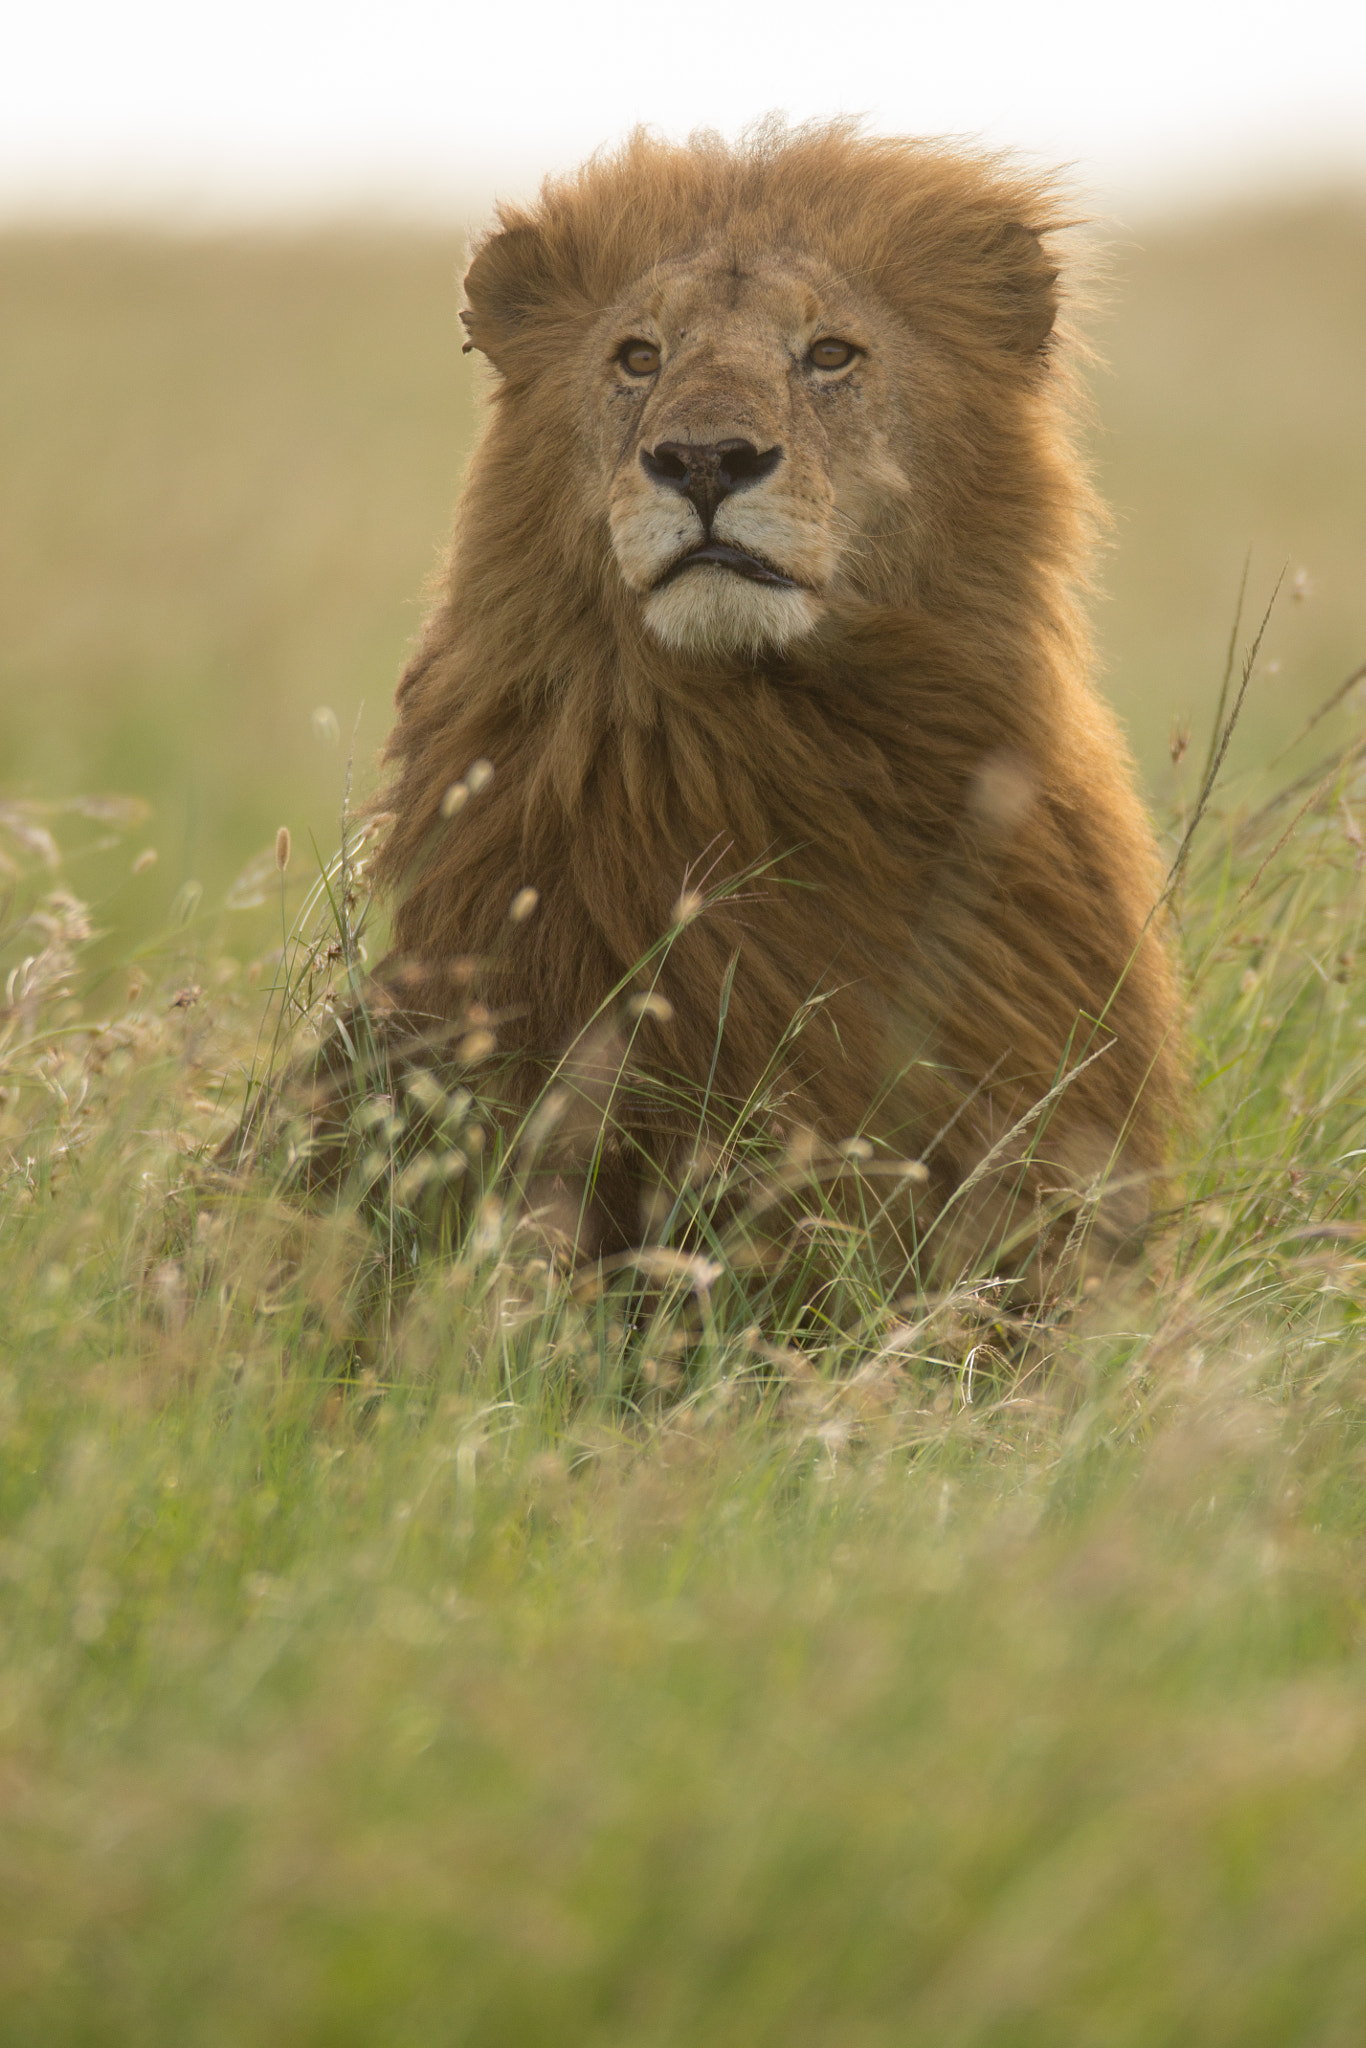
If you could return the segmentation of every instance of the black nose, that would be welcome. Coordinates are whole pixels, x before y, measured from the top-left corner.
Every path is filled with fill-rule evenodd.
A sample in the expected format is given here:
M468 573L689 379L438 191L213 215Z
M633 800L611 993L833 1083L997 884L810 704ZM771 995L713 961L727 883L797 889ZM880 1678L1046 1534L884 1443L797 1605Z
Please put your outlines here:
M730 439L706 445L667 440L640 452L641 465L654 481L688 498L697 509L707 534L718 508L725 498L764 480L776 470L784 456L780 446L762 452L746 439Z

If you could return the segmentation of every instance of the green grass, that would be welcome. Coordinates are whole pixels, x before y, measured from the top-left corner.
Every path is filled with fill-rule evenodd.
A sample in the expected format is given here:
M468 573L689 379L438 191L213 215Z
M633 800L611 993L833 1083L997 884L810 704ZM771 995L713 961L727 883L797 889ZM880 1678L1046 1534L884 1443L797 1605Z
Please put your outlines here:
M1366 2030L1366 1693L1365 1000L1355 971L1366 901L1352 814L1361 772L1351 749L1305 787L1228 799L1197 835L1181 914L1194 991L1199 1112L1188 1174L1144 1264L1045 1316L1023 1349L979 1289L887 1303L849 1241L838 1323L743 1275L685 1269L643 1298L626 1275L580 1300L489 1195L453 1256L410 1260L403 1235L344 1206L305 1217L257 1183L229 1193L194 1158L224 1126L260 1029L262 995L184 933L129 1001L104 971L102 1005L80 994L85 920L19 845L5 964L18 969L0 1039L5 1176L0 1718L5 1794L0 2035L6 2042L559 2043L1351 2044Z
M140 795L154 807L147 838L161 855L157 868L131 880L100 859L81 870L97 898L120 887L113 914L124 929L153 928L184 881L196 878L215 900L282 822L332 844L341 776L337 743L311 726L314 709L328 706L366 773L388 726L394 678L423 614L423 586L438 564L473 427L470 373L459 357L456 292L462 235L334 233L185 240L141 234L0 234L0 551L0 761L6 790L47 797L107 789Z
M1289 599L1271 623L1235 758L1249 768L1288 740L1318 693L1359 665L1366 636L1361 574L1366 518L1358 477L1366 447L1366 383L1358 373L1358 340L1366 314L1366 207L1359 193L1333 199L1239 210L1118 235L1108 310L1094 330L1108 367L1097 379L1099 482L1114 512L1113 553L1101 576L1109 597L1096 614L1107 683L1155 789L1166 792L1166 747L1173 720L1204 728L1243 564L1251 557L1251 590L1265 590L1285 566Z
M1143 1264L1054 1309L1023 1342L980 1289L887 1302L849 1240L838 1320L747 1274L682 1267L645 1295L627 1274L585 1300L551 1278L509 1205L485 1199L452 1256L412 1258L402 1204L375 1229L347 1205L305 1216L259 1181L229 1192L203 1166L268 1046L282 965L280 877L221 901L233 872L288 817L296 836L283 915L300 907L307 824L331 848L344 755L309 737L308 711L375 692L449 494L459 420L422 441L428 393L344 398L389 313L355 284L385 268L373 245L225 245L131 249L30 239L4 259L30 265L31 387L72 396L67 492L35 539L6 633L12 800L0 833L0 2042L281 2048L466 2043L988 2048L1354 2048L1366 2035L1366 992L1361 979L1366 793L1350 704L1273 773L1236 770L1196 832L1177 919L1191 986L1195 1105L1179 1181ZM53 803L104 786L160 803L193 768L206 791L190 875L161 816ZM1351 667L1345 628L1300 650L1294 706L1242 744L1265 754ZM155 325L148 303L195 346L170 347L127 420L115 402ZM394 260L388 290L410 315L452 252L433 243ZM270 549L295 531L330 593L310 612L288 555L269 611ZM194 496L185 439L218 545L161 560ZM1230 600L1220 588L1208 663L1187 611L1182 656L1216 694ZM397 417L390 495L372 498L345 467L360 435L377 465ZM1194 804L1199 735L1159 816L1174 846ZM1276 611L1266 644L1327 617L1327 595ZM143 523L119 524L120 478L139 474ZM320 364L312 413L294 373ZM86 434L102 405L119 448ZM102 349L77 316L98 301Z

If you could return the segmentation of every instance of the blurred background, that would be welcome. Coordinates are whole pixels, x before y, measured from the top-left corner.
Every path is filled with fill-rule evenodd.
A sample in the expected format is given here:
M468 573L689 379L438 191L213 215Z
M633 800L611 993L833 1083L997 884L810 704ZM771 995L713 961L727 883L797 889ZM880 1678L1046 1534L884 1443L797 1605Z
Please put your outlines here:
M478 415L481 369L460 354L456 318L465 237L496 195L515 196L643 120L674 136L706 124L732 133L774 108L796 119L852 111L878 130L956 135L1062 167L1111 251L1095 339L1093 456L1115 519L1094 610L1102 673L1159 802L1202 753L1246 565L1250 627L1287 571L1252 683L1238 759L1269 758L1366 654L1366 9L1316 0L1298 8L1208 5L863 6L737 0L723 13L447 8L419 0L328 7L297 0L193 8L135 0L118 11L77 0L11 21L0 100L0 797L50 803L107 791L143 797L151 811L138 844L88 850L78 883L122 935L155 928L190 880L214 903L286 822L300 848L333 846L350 751L358 793L371 787L396 679L439 558ZM1362 707L1351 701L1313 736L1327 744ZM1171 758L1187 726L1196 734L1180 772Z

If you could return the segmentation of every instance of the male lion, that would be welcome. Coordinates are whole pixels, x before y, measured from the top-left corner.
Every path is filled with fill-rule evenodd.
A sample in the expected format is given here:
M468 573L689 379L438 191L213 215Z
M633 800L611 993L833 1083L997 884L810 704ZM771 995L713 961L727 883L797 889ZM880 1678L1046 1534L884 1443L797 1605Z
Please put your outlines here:
M1174 983L1153 920L1160 878L1123 742L1091 688L1076 595L1091 503L1071 439L1049 187L995 160L836 126L678 148L642 137L499 216L466 276L468 342L496 371L489 423L470 470L443 596L399 689L380 878L395 900L394 949L379 978L429 1041L468 1028L471 1002L508 1055L504 1099L525 1111L553 1073L602 1078L604 1020L637 1006L602 1132L575 1157L535 1118L579 1257L640 1243L642 1189L671 1176L689 1142L758 1114L829 1149L923 1161L890 1225L892 1263L1020 1267L1085 1208L1111 1247L1134 1237L1162 1163L1179 1086Z

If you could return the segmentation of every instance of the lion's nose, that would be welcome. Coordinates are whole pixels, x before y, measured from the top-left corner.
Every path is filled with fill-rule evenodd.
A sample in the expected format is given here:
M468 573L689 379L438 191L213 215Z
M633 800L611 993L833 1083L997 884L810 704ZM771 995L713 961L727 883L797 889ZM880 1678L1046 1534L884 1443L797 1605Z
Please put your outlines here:
M784 458L781 446L762 451L746 439L732 439L706 444L663 440L652 449L640 449L641 464L653 481L688 498L697 510L707 533L723 499L764 480L774 472Z

